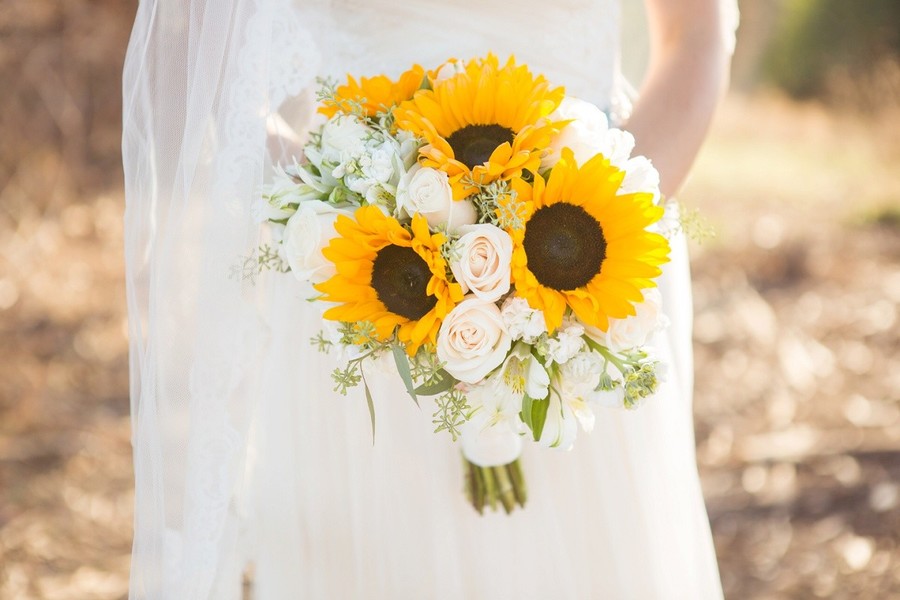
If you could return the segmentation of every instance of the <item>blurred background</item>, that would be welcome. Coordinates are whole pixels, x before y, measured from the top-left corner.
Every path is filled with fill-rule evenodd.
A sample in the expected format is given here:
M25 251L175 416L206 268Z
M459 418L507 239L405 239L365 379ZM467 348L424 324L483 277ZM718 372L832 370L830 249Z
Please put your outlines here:
M698 457L728 599L900 598L900 146L900 4L895 0L745 0L733 76L734 84L681 201L700 210L718 235L693 246L696 313L696 421ZM0 0L0 599L118 599L126 597L131 535L132 488L121 218L123 207L120 155L120 72L136 3L119 0Z

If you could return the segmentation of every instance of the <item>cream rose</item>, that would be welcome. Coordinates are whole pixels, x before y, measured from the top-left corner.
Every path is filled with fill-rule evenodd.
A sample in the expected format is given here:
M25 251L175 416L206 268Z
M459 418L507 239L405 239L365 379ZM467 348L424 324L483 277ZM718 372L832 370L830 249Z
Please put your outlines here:
M340 214L351 216L352 212L347 209L342 209L321 201L307 201L302 203L286 224L282 241L284 253L292 272L297 279L305 282L320 283L331 277L335 272L334 265L323 256L322 250L337 233L334 228L334 222Z
M446 371L460 381L472 384L477 383L503 362L510 349L512 340L504 325L498 307L475 296L470 296L454 308L444 320L438 334L436 352Z
M495 302L510 290L510 271L513 246L510 236L500 228L489 224L465 225L457 229L461 236L455 244L456 257L451 263L450 267L455 279L461 286L464 293L471 293L485 301Z
M396 194L398 209L410 216L419 212L432 228L445 225L449 231L454 231L461 226L476 223L477 214L473 203L469 200L454 201L447 174L441 171L416 164L400 179Z

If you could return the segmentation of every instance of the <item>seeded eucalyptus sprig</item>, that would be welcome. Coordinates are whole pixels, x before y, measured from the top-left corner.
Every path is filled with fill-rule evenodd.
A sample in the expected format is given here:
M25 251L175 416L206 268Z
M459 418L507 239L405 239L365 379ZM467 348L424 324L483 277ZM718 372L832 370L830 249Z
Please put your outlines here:
M446 430L450 435L455 443L461 434L459 429L471 416L472 410L467 401L465 394L456 389L451 389L435 398L437 409L433 415L433 423L435 427L435 434Z
M346 98L342 99L338 97L337 90L339 85L336 79L329 77L320 77L315 80L319 86L316 93L316 99L321 105L336 107L340 112L354 116L363 120L367 119L366 111L364 105L366 98L352 99Z
M475 205L479 218L479 223L486 223L494 225L502 229L520 229L524 227L521 214L523 203L516 198L517 194L506 181L497 181L487 184L482 184L475 181L470 174L464 182L478 188L477 192L470 198Z
M702 243L714 239L717 234L716 228L701 213L698 209L686 206L682 203L678 203L679 213L679 229L690 239L698 243Z
M230 278L246 281L252 284L256 284L256 277L266 271L273 271L279 273L286 273L290 271L290 267L277 250L268 244L263 244L248 255L240 257L239 261L231 267Z

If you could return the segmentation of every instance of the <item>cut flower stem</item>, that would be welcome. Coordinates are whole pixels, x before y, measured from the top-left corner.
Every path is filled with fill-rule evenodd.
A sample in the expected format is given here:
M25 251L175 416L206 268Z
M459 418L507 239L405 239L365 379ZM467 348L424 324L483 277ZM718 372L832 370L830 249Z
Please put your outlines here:
M506 514L510 514L518 507L524 507L527 500L527 490L519 459L505 465L486 467L479 466L463 458L465 472L466 492L468 499L478 513L483 514L486 507L496 511L501 505Z

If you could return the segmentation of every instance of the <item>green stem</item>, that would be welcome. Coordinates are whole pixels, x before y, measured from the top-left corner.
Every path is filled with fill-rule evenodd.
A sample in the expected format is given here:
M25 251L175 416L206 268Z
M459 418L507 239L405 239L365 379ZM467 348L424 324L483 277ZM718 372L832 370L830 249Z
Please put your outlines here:
M490 506L492 510L498 510L498 504L502 506L506 514L513 512L517 506L524 507L527 497L527 490L519 459L508 464L494 467L481 467L463 458L464 464L464 475L467 498L478 513L483 514L485 507Z
M498 497L506 513L510 515L516 504L516 500L512 482L510 479L508 471L508 465L494 467L491 469L498 484Z
M520 506L524 507L527 500L527 488L525 482L524 476L521 469L521 464L519 460L516 460L508 466L510 476L513 485L513 489L515 493L516 501Z
M583 338L587 343L590 348L598 352L607 360L615 365L620 372L624 374L629 370L629 366L613 353L606 348L587 336L583 336Z

